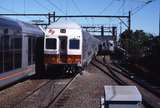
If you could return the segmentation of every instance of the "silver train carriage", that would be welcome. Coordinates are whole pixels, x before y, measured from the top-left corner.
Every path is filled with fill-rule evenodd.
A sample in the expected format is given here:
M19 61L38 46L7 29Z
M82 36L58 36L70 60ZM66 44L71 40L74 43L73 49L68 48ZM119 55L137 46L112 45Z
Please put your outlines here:
M37 27L27 23L21 21L15 20L8 18L4 17L0 17L0 87L2 87L15 81L20 79L24 77L31 76L29 75L35 74L35 59L36 61L35 54L35 49L40 49L37 43L41 41L42 47L41 49L43 49L43 36L44 33ZM43 50L41 51L43 54Z
M83 69L86 65L88 65L94 56L97 55L98 49L98 45L100 42L100 41L91 35L89 33L82 30L81 26L76 23L72 22L62 21L63 22L58 22L54 23L47 28L45 37L44 42L44 64L61 65L65 67L65 71L69 68L70 70L70 68L74 69L78 67L79 70L79 68Z
M108 48L110 53L113 54L115 49L115 45L113 40L109 40L108 43Z

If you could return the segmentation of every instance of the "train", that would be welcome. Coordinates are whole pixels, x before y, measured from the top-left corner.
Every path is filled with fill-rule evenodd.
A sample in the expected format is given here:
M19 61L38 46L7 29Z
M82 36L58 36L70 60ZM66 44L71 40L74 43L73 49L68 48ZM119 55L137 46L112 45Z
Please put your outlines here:
M100 40L89 34L88 32L84 31L80 25L74 22L68 21L60 21L52 24L47 27L44 39L44 63L46 67L49 65L56 66L58 65L63 67L64 71L67 72L71 72L80 71L84 69L98 53L98 47L100 43Z
M38 27L28 23L26 23L22 21L16 20L9 18L4 17L0 17L0 87L2 87L14 82L25 77L35 74L35 63L42 62L40 59L35 59L38 58L44 57L43 56L43 47L44 33Z
M109 40L105 41L107 40L103 41L101 39L101 44L99 44L99 50L98 54L101 55L107 55L108 54L113 55L115 51L115 42L113 40Z
M4 17L0 17L0 88L2 88L17 81L26 77L29 77L36 74L40 74L44 73L44 64L47 65L51 64L53 66L59 65L62 66L65 72L81 71L85 66L87 66L98 52L98 46L101 42L88 33L82 30L81 26L76 23L70 22L57 22L50 25L46 30L42 30L36 26L22 21Z
M115 44L113 40L109 40L108 43L108 51L111 53L109 54L113 54L115 49Z

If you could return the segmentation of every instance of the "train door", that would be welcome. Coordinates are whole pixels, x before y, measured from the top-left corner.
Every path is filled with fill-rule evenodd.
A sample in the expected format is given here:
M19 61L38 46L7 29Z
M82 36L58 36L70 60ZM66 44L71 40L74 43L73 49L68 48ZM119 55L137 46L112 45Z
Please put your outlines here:
M62 63L66 63L67 61L67 37L65 36L60 36L59 39L59 54L60 62Z
M36 74L41 74L45 71L44 60L44 51L43 47L44 43L44 38L42 37L38 37L40 38L37 38L35 49L35 62L36 66L35 64L36 68Z

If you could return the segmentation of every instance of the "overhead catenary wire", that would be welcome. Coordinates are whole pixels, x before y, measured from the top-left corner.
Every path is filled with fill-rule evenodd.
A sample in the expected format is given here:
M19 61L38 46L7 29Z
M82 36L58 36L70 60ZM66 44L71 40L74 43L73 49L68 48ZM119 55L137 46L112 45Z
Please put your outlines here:
M35 3L39 5L39 6L45 10L50 11L49 9L37 0L34 0Z
M72 3L76 9L80 14L84 14L83 13L80 9L75 0L72 0ZM88 23L90 21L86 18L83 19Z
M132 10L132 15L136 14L137 12L144 8L145 5L144 4L142 5L137 7Z
M82 14L82 12L79 7L75 1L76 0L72 0L72 2L75 7L80 14Z
M107 5L106 4L106 8L105 6L101 12L100 10L100 14L103 14L109 7L110 6L114 3L114 0L110 0L112 1Z
M24 13L26 13L26 0L24 0Z
M122 10L120 9L124 9L122 11L123 16L124 15L124 11L126 0L122 0L122 2L119 8L118 8L116 13L120 11Z
M8 12L15 13L17 13L11 9L10 9L0 6L0 10L1 9Z
M67 17L68 13L68 4L69 0L67 1L68 0L65 1L66 7L66 13L65 13ZM66 17L66 19L67 19L67 18Z
M58 10L64 14L66 13L54 3L50 0L47 0L47 2Z
M134 15L135 14L145 7L145 6L154 1L155 0L149 0L145 2L143 2L145 3L141 5L132 10L132 14L130 15Z
M154 1L156 0L136 0L144 3L138 6L133 9L131 9L131 15L134 15L144 8L144 7ZM129 12L125 12L124 15L128 13Z
M39 4L39 8L40 7L43 9L48 11L49 13L50 10L40 2L38 0L34 0L34 1L38 6ZM44 17L48 19L48 17L46 16Z
M111 0L108 5L105 5L107 6L103 8L103 10L98 14L103 14L111 5L112 7L112 3L113 4L115 0ZM109 21L109 27L112 19L113 18L110 18ZM107 1L108 1L109 0L107 0Z

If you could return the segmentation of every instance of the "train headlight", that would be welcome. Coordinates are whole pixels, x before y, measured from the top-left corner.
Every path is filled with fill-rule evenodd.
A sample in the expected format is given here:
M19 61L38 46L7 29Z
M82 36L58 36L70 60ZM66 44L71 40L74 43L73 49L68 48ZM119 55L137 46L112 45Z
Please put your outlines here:
M77 66L81 67L82 66L81 62L78 62Z
M51 60L53 62L57 62L57 58L56 57L52 57Z
M72 58L70 57L68 57L68 60L67 60L70 65L72 62Z
M75 62L78 62L76 63L80 62L80 58L75 58Z

